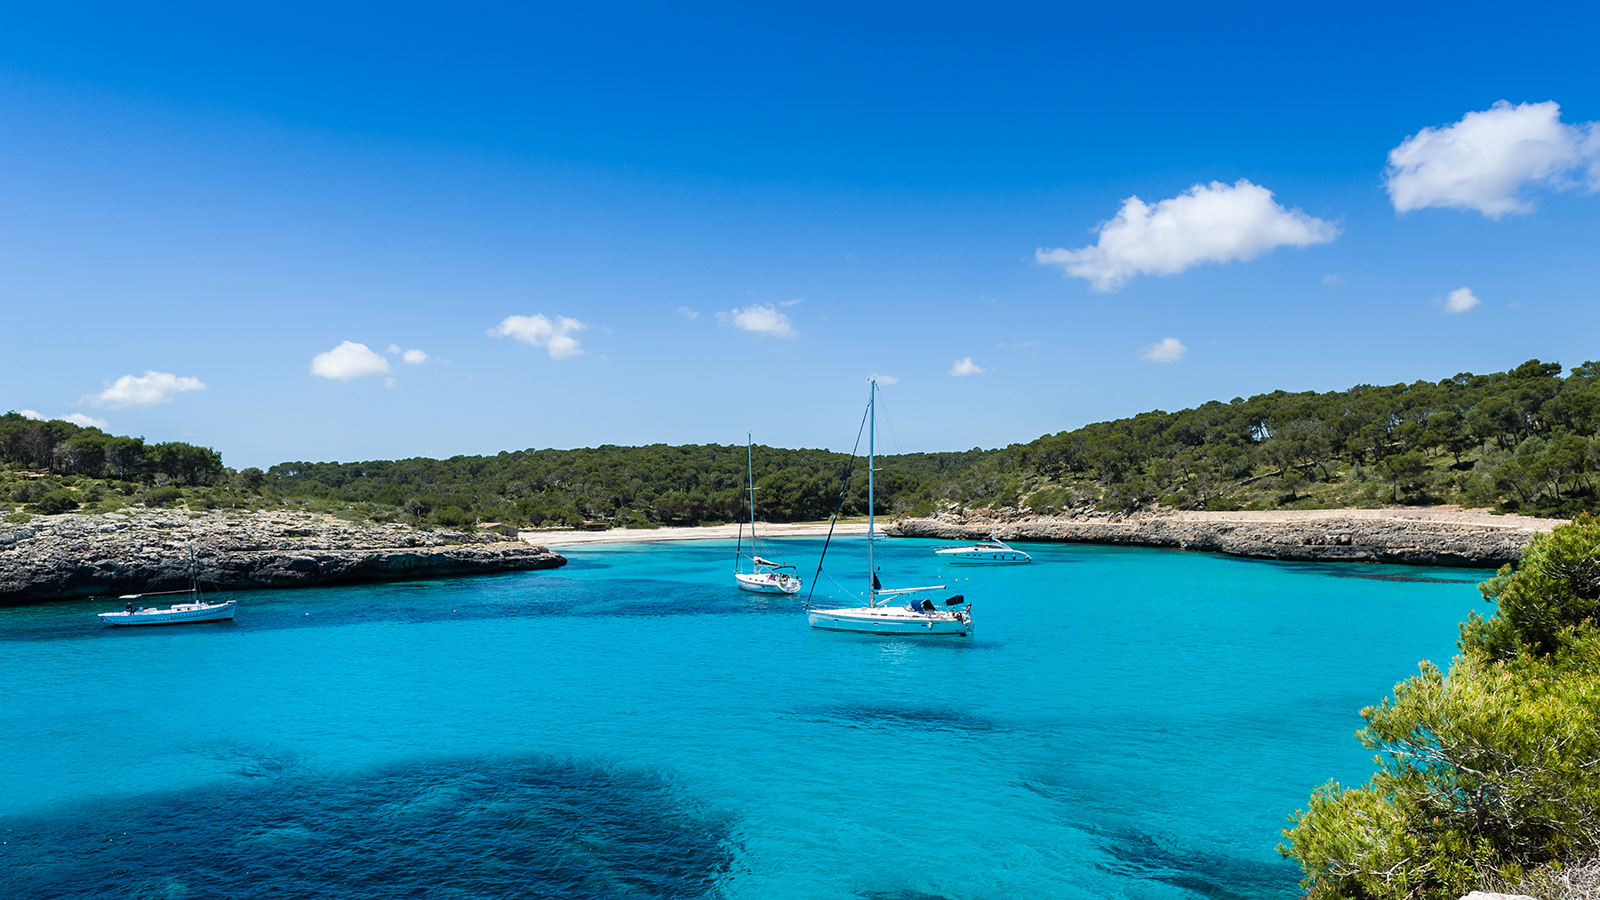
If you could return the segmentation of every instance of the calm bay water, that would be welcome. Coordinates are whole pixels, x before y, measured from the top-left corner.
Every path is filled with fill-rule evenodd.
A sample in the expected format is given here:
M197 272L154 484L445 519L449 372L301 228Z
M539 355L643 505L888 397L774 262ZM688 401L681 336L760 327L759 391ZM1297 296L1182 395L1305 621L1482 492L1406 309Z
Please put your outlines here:
M242 594L237 622L126 630L99 626L104 601L0 610L0 897L532 897L897 898L1294 898L1298 870L1274 852L1287 816L1323 780L1363 781L1371 756L1353 738L1361 707L1377 701L1423 657L1445 663L1486 571L1270 563L1172 551L1028 544L1035 565L991 570L937 564L926 540L888 540L877 545L886 585L946 583L973 602L975 637L910 640L816 632L807 627L797 599L749 595L731 587L731 541L569 549L564 570L462 580ZM817 599L860 587L865 539L835 539ZM783 540L763 546L810 578L821 540Z

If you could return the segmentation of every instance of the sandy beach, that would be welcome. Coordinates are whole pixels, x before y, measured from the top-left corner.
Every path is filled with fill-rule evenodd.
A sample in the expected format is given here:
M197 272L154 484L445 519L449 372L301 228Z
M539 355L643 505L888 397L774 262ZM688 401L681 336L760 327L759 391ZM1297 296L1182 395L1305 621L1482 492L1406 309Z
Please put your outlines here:
M666 527L650 529L614 529L603 531L521 531L519 539L534 545L552 547L604 543L626 543L710 539L737 539L742 528L738 523L714 526L686 527ZM804 537L819 537L828 534L829 523L766 524L758 522L757 533L761 538ZM868 530L865 522L850 522L833 525L834 535L864 535ZM883 534L885 525L880 521L877 533ZM744 534L749 535L749 525L743 525Z

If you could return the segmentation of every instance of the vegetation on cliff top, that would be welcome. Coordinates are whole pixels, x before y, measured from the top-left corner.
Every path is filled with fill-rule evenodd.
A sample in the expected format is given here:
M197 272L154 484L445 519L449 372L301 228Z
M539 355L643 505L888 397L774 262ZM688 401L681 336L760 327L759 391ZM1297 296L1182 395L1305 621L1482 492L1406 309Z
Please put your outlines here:
M1418 675L1396 686L1393 697L1363 711L1362 743L1377 752L1378 770L1364 786L1350 789L1331 782L1315 791L1306 810L1296 813L1282 850L1302 863L1310 900L1452 900L1478 887L1557 899L1600 890L1600 882L1573 892L1573 871L1592 879L1600 856L1600 523L1586 516L1535 538L1518 568L1506 567L1481 590L1498 608L1490 618L1473 618L1462 626L1458 655L1446 673L1425 661Z
M878 513L924 515L943 510L987 509L1050 514L1090 508L1123 512L1152 504L1183 509L1238 509L1368 507L1396 503L1457 503L1526 513L1569 516L1600 507L1600 364L1585 362L1563 377L1561 365L1531 360L1508 372L1330 392L1279 392L1093 424L1000 449L883 456ZM292 462L233 473L213 451L184 444L149 444L60 421L38 422L13 413L0 418L0 464L47 477L0 482L0 497L33 512L107 503L114 493L132 502L250 505L294 504L359 517L450 525L496 520L522 525L684 525L736 520L744 511L744 447L729 445L652 446L503 452L497 455L350 463ZM842 453L755 447L758 516L775 521L815 520L832 513L850 460ZM846 514L865 514L865 487L853 485L843 507Z

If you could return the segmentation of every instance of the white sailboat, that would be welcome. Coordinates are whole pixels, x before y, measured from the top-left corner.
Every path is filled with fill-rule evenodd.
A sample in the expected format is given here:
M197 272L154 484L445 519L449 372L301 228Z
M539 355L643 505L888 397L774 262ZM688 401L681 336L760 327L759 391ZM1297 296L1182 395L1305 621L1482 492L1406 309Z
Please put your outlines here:
M818 629L892 635L970 636L973 632L971 607L960 594L938 603L928 598L900 604L908 595L944 590L944 585L907 588L883 588L875 572L873 546L875 534L874 501L875 410L876 380L870 380L869 402L868 505L869 516L868 543L868 605L863 607L826 609L806 609L810 626Z
M742 570L745 555L742 546L742 531L736 554L734 579L739 588L750 592L776 594L795 594L802 588L802 580L790 572L793 568L766 559L758 555L755 533L755 513L752 442L747 435L747 466L749 489L749 503L752 544L750 553L751 569L748 573Z
M231 599L209 602L202 598L199 585L197 557L191 549L191 587L186 590L169 591L122 595L118 599L124 601L124 609L97 614L104 624L117 626L153 625L232 620L236 610L236 601ZM136 602L146 597L186 595L187 601L174 603L167 607L153 607L138 606Z
M152 594L139 594L127 595L117 598L126 601L124 610L101 613L97 615L105 624L119 626L170 624L234 619L236 601L230 600L213 603L199 600L197 592L179 591L166 593L188 594L192 598L187 602L179 602L167 607L138 607L132 602Z

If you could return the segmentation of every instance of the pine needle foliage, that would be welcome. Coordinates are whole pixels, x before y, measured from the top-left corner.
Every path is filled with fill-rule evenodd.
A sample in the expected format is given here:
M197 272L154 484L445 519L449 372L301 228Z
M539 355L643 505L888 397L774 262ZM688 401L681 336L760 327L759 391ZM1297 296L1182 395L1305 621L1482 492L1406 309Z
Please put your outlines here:
M1362 711L1367 725L1357 736L1376 753L1377 771L1364 786L1350 788L1331 782L1315 790L1306 809L1295 813L1280 850L1298 860L1308 875L1303 883L1311 900L1452 900L1486 885L1553 884L1565 866L1586 864L1600 854L1600 627L1595 600L1600 594L1600 523L1586 516L1535 539L1518 568L1505 567L1481 588L1498 612L1463 624L1458 654L1447 673L1424 661L1417 675L1397 685L1392 697Z

